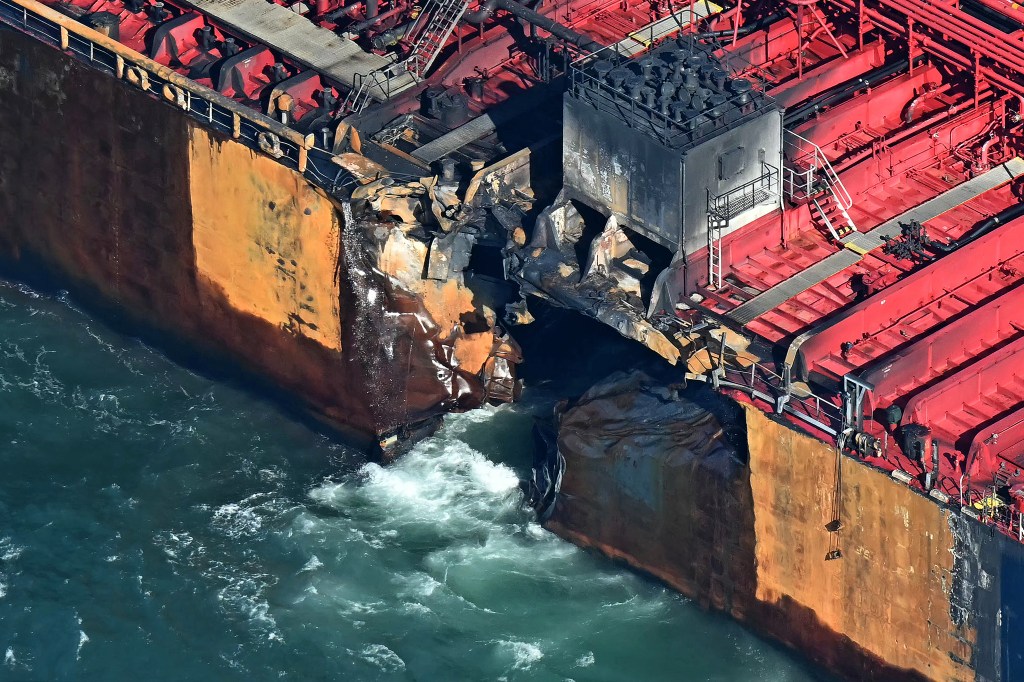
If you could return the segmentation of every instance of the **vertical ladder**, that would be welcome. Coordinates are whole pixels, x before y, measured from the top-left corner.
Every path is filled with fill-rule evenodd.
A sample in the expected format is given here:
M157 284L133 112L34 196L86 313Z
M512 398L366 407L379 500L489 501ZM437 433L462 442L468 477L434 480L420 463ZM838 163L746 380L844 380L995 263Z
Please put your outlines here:
M467 9L467 0L429 0L421 15L427 17L419 35L415 37L420 25L420 20L413 28L412 35L416 40L412 51L406 61L407 70L418 78L422 79L441 51Z
M728 226L728 222L710 213L708 224L708 246L709 290L718 290L722 288L722 232Z

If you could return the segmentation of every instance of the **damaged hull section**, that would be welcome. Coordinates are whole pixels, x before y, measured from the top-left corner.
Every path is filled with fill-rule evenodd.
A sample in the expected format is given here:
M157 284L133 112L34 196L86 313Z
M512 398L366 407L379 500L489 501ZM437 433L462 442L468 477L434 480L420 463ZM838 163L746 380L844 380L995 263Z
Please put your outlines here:
M614 376L591 389L560 415L557 444L549 465L560 471L560 488L546 511L545 527L578 544L594 547L660 579L709 608L724 611L850 679L1016 680L1023 671L1012 634L1020 632L1022 549L1016 543L894 481L885 473L838 455L834 448L777 422L751 406L720 401L713 413L680 396L678 391L637 374ZM806 467L807 460L833 461L833 467Z
M175 108L15 31L5 30L0 45L0 93L8 104L0 115L0 209L6 218L0 232L0 253L8 262L41 265L84 296L128 318L254 373L295 396L331 424L392 450L403 437L428 430L445 411L473 408L490 399L512 399L517 389L514 373L519 351L497 326L494 311L505 304L473 290L457 271L443 281L426 277L431 237L418 222L430 198L412 196L416 214L400 215L386 202L355 198L346 204L305 179L301 174L227 136L205 128ZM386 175L360 156L345 171Z

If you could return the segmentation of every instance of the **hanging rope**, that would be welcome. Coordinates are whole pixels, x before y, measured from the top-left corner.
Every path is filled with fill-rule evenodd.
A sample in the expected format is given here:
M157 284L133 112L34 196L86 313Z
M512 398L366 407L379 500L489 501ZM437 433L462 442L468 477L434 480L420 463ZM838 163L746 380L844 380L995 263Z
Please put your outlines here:
M837 441L833 498L831 511L832 520L825 526L829 533L829 548L825 557L826 561L838 559L842 557L840 532L842 528L841 511L842 489L842 451L845 438L845 434L841 434Z

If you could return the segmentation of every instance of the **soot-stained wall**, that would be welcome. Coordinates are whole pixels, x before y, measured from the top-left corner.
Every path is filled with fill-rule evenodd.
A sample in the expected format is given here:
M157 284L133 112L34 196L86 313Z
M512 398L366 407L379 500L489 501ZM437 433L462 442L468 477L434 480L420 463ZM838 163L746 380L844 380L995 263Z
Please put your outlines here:
M608 215L614 213L631 228L673 250L691 254L707 247L709 193L719 198L749 185L767 174L771 177L758 196L757 204L744 192L731 196L731 206L738 207L724 234L781 207L780 176L782 153L782 113L772 106L754 118L721 131L684 152L670 147L587 103L565 95L563 111L563 167L565 188L568 195Z
M1024 545L988 526L964 515L957 514L950 516L949 525L954 538L953 556L955 565L951 593L952 618L963 629L977 633L971 664L977 671L977 680L984 682L1019 682L1024 680Z
M674 251L681 247L683 226L682 199L683 180L680 156L665 147L651 137L594 108L566 95L563 109L563 167L565 188L571 196L608 215L614 213L626 219L627 225Z

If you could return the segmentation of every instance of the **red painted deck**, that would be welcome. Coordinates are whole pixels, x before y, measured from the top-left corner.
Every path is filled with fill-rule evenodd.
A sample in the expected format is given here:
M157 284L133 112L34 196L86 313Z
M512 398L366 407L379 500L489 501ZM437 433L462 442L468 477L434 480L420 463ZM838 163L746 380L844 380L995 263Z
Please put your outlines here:
M1024 241L1016 234L1024 219L1018 219L957 250L932 264L905 277L898 282L847 310L800 345L797 354L803 372L836 379L887 355L933 329L962 314L978 309L981 304L1017 283L1024 277Z
M969 466L972 470L972 474L982 480L986 478L985 474L994 474L1001 469L1015 477L1019 477L1024 466L1024 406L1011 412L1001 419L978 430L969 449L971 460ZM980 469L986 464L990 465L994 464L994 470L986 472Z
M864 376L865 380L875 386L871 396L872 409L881 409L906 398L917 389L991 351L1009 340L1017 338L1024 334L1024 286L1019 284L985 304L969 309L950 323L937 325L933 331L896 352L884 356L884 361Z
M904 422L924 425L931 429L933 438L939 439L945 449L964 447L961 441L983 425L1008 412L1013 411L1024 402L1024 339L1019 338L972 364L945 375L942 381L916 394L905 407Z

